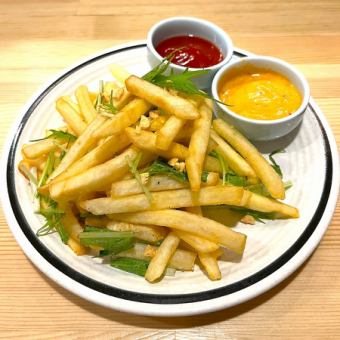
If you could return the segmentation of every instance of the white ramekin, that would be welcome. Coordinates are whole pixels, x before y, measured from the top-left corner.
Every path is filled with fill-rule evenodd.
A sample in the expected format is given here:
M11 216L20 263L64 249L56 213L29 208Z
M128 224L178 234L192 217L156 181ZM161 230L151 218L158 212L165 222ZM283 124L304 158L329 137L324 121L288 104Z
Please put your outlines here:
M161 62L164 58L156 51L155 47L162 41L173 36L188 35L198 36L207 40L215 44L221 51L224 57L224 59L219 63L210 67L204 68L209 71L209 73L198 78L195 78L195 83L202 89L210 88L213 77L218 70L230 60L233 54L233 44L228 34L224 32L221 28L208 21L191 17L173 17L161 21L155 24L149 31L147 37L147 45L149 53L149 59L152 65L153 66ZM180 73L182 72L187 68L182 66L171 63L170 68L176 73ZM200 68L189 68L189 70L197 70Z
M302 97L302 102L300 106L295 112L288 116L280 119L272 120L257 120L244 117L233 112L232 108L219 103L217 104L219 108L218 115L234 126L250 139L255 140L272 140L283 136L287 134L297 127L302 120L304 112L306 111L310 96L310 91L308 83L302 74L294 67L286 62L276 58L264 56L256 56L243 58L222 67L216 74L213 80L212 87L212 94L214 98L220 100L218 93L219 83L228 73L237 69L242 69L244 66L249 65L259 68L271 70L285 76L298 90Z

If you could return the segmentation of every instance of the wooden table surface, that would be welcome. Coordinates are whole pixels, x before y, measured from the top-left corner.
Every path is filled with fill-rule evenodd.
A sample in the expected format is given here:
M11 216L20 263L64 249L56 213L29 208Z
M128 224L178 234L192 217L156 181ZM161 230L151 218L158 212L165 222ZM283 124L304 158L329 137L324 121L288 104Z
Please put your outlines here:
M114 0L0 0L0 144L1 148L11 124L24 104L38 87L57 72L82 57L120 43L138 39L144 39L150 26L160 19L177 15L193 15L213 21L230 34L235 46L260 54L267 54L282 58L295 65L304 73L310 83L312 94L328 119L339 145L340 136L340 0L315 0L270 0L236 0L208 2L204 0L161 1L151 0L118 1ZM43 339L65 338L140 339L266 339L280 338L340 339L340 209L338 208L326 234L318 248L311 257L299 270L278 286L261 296L239 306L207 315L165 319L130 315L106 309L85 301L61 288L42 274L29 261L18 246L8 228L1 210L0 215L0 339L13 337Z

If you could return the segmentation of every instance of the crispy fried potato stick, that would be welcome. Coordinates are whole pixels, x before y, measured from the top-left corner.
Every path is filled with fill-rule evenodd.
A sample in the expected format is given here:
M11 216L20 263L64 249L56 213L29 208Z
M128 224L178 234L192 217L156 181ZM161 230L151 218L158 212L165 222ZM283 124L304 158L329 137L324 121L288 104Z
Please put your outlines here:
M156 147L156 137L154 133L147 131L142 130L138 133L135 129L131 128L126 128L125 131L128 136L133 144L135 144L138 148L157 154L166 159L177 158L180 160L185 160L188 155L188 148L181 144L177 143L171 143L168 150L161 150ZM218 160L210 156L206 156L203 167L205 171L213 172L222 173L222 171Z
M124 129L137 122L139 118L151 108L151 104L147 103L145 100L141 99L135 98L125 106L117 113L97 130L95 134L96 137L99 138L105 137L123 132Z
M97 165L105 162L112 158L116 153L121 151L127 147L130 143L126 135L124 134L117 135L111 136L104 141L104 143L98 146L86 154L81 158L75 162L59 175L53 179L53 183L72 177L81 173Z
M241 206L239 205L244 205L244 200L248 198L248 191L245 199L245 191L242 187L224 186L213 186L211 187L205 187L195 194L194 195L190 189L182 189L156 192L152 193L152 202L149 202L147 197L143 194L114 198L98 198L84 201L80 203L81 207L95 215L113 214L127 212L134 212L148 210L155 210L180 208L193 206L216 205L223 204Z
M71 237L70 236L67 243L71 250L78 256L85 255L87 251L85 247Z
M129 71L120 65L116 64L111 64L109 67L110 71L112 75L120 84L125 86L125 82L127 78L131 75Z
M220 152L225 159L232 170L237 174L241 176L252 177L257 177L254 171L239 153L238 153L231 147L213 130L211 130L210 135L211 139L217 143L216 151Z
M247 201L244 206L250 209L263 212L269 212L275 213L275 218L299 218L299 213L298 209L294 207L267 197L265 197L255 193L251 193Z
M78 104L75 103L70 96L62 96L61 98L67 102L80 116L81 114L80 109ZM82 115L81 118L83 118Z
M62 222L65 228L68 233L75 241L79 242L79 233L83 232L83 227L82 227L73 213L69 205L66 205L63 210L64 210L64 214L62 218Z
M152 120L150 125L149 130L155 132L153 131L157 131L162 128L167 120L168 120L169 116L170 115L161 115L156 118Z
M106 118L98 114L96 118L91 122L85 130L77 139L73 144L64 157L57 168L53 172L47 181L49 184L53 179L59 175L64 171L71 165L76 161L82 157L88 150L91 147L95 144L96 140L93 135L96 130L106 121Z
M196 257L196 253L190 251L179 249L178 248L168 262L168 266L175 269L183 271L192 271L193 269ZM130 257L139 259L148 260L154 256L155 256L156 252L158 248L153 246L148 245L139 243L136 243L133 248L123 252L119 253L119 256L126 257Z
M175 233L178 237L187 243L198 252L211 252L216 250L219 249L219 245L213 242L199 236L186 232L178 230L175 231Z
M156 106L162 109L168 113L176 116L183 119L195 119L199 117L199 113L195 106L192 103L185 99L171 94L165 90L142 79L135 76L130 76L125 83L128 91L138 97L142 98Z
M99 191L105 189L110 184L124 175L129 169L128 162L136 157L140 151L140 150L134 147L130 147L121 154L106 162L91 168L82 173L67 179L50 185L50 193L52 198L56 200L71 200L77 197L81 194L94 191ZM154 156L143 152L143 156L140 164L141 166L149 162L154 159Z
M56 145L56 140L52 139L44 139L46 140L41 140L33 143L31 144L25 144L22 148L22 153L24 157L29 159L33 159L46 155L50 152L58 148L57 143Z
M145 185L147 189L151 192L170 190L188 188L189 184L185 182L181 182L166 175L156 175L149 177L147 182ZM136 179L127 179L129 180L124 180L113 183L111 189L111 196L114 197L128 196L143 193L143 191ZM204 187L205 186L213 186L218 184L219 180L219 174L217 173L210 172L207 177L207 181L202 183Z
M169 261L172 256L175 252L179 244L180 240L178 236L174 232L170 232L159 247L156 252L155 256L151 260L145 275L145 279L150 282L154 282L156 280L160 278L166 268Z
M81 85L76 89L75 93L81 113L84 118L86 123L89 124L95 119L98 114L96 109L95 109L91 100L87 86L83 85Z
M242 254L244 250L246 241L246 235L237 232L219 223L204 217L199 216L186 212L178 210L170 210L150 211L140 212L136 213L116 214L115 219L131 223L136 223L157 225L164 226L194 234L220 244L237 253Z
M62 98L59 98L56 102L56 108L67 124L74 132L77 136L80 136L86 128L86 124L72 106Z
M175 116L170 116L169 118L156 134L156 147L162 150L167 150L172 142L173 142L176 136L179 132L186 122L186 120L179 118Z
M235 129L220 119L215 119L213 123L214 130L221 136L239 152L245 159L253 169L262 182L268 190L273 198L281 199L285 199L285 192L284 185L281 178L267 161L249 141Z
M190 142L188 150L188 155L185 161L189 180L192 191L199 191L201 183L201 178L205 156L206 154L209 138L212 115L212 102L207 100L199 108L200 117L194 121L194 130Z
M219 249L211 253L207 252L199 252L198 255L200 261L207 273L209 278L212 280L220 280L221 278L221 273L218 264L217 258L222 255L223 251Z
M138 224L127 223L123 222L111 221L107 224L107 228L114 231L128 231L133 232L135 237L141 240L148 242L154 243L160 241L164 239L168 233L168 229L160 226L149 226Z

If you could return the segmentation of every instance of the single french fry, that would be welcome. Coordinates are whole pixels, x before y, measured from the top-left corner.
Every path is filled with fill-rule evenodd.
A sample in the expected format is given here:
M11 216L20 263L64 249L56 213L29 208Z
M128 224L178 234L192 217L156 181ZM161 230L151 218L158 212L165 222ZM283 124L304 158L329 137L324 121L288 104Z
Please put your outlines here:
M261 195L255 193L251 193L247 201L244 206L247 208L258 211L263 212L275 213L275 218L299 218L299 213L298 209L294 207L289 205Z
M66 205L63 210L64 210L64 214L62 218L62 222L65 228L68 233L75 241L79 242L79 233L83 232L83 227L82 227L73 213L69 205Z
M152 192L152 200L150 203L145 194L141 194L115 198L100 198L84 201L80 203L81 207L95 215L113 214L127 212L133 212L149 210L174 209L194 206L217 205L223 204L230 205L242 206L244 203L245 190L241 187L227 186L213 186L202 188L195 196L190 189L182 189L157 192ZM247 191L247 200L249 194Z
M189 187L189 183L185 182L181 182L166 175L157 175L153 176L150 176L145 186L150 192L162 191L169 190L180 189ZM114 197L128 196L143 193L143 191L136 179L131 179L127 180L124 180L113 183L111 189L111 196ZM208 174L206 182L203 182L203 186L213 186L218 184L219 180L219 174L210 172Z
M199 191L201 184L201 177L203 169L203 166L208 144L209 138L212 115L212 105L211 101L206 100L199 108L200 117L194 121L194 130L190 142L188 151L188 155L185 161L189 180L192 191Z
M138 97L142 98L156 106L162 109L168 113L176 116L183 119L195 119L199 117L199 113L196 107L186 99L173 95L161 88L142 79L135 76L130 76L125 83L128 91Z
M82 193L105 190L108 185L122 177L127 172L129 168L128 162L136 157L140 151L140 150L134 147L129 147L126 151L106 162L91 168L78 175L56 183L51 183L50 188L51 197L56 200L66 199L70 200L76 198ZM141 162L141 166L154 159L154 156L143 152L143 156Z
M232 170L237 174L241 176L252 177L257 177L255 172L239 153L237 152L228 144L213 130L210 131L210 136L218 145L216 151L220 152L225 159Z
M196 257L196 253L190 251L179 249L177 249L168 262L168 266L175 269L183 271L192 271L193 269ZM133 248L123 252L119 253L119 256L126 257L130 257L144 260L148 260L153 257L154 257L157 251L158 247L153 246L139 243L136 243Z
M77 136L81 135L86 128L87 124L83 121L75 109L67 102L62 98L59 98L56 102L56 108L67 124L74 132Z
M53 181L55 183L62 180L72 177L81 173L97 165L105 162L112 158L116 153L121 151L127 147L130 143L126 135L124 134L120 134L118 135L110 136L102 144L93 149L75 162L59 175L54 178Z
M75 94L75 95L77 99L81 114L84 118L86 123L89 124L95 119L98 114L92 103L87 86L83 85L81 85L76 89Z
M157 225L164 226L194 234L222 245L231 250L237 253L242 254L244 250L247 236L243 234L235 231L217 222L204 217L198 216L184 211L168 209L169 210L147 211L135 213L117 214L115 215L115 219L126 222Z
M154 282L156 280L160 278L166 268L169 261L172 256L175 252L179 244L180 240L178 236L174 232L170 232L159 247L155 255L151 260L145 275L145 279L150 282Z
M165 158L178 158L182 160L186 158L187 152L187 148L181 144L175 143L171 143L167 150L159 150L156 145L156 135L151 132L143 130L138 132L133 128L129 128L131 127L125 129L126 134L133 144L142 149L159 155Z
M46 183L50 183L53 179L59 175L64 171L76 161L82 157L89 149L91 147L96 143L96 139L93 135L96 130L100 126L106 121L106 118L100 115L96 115L98 116L89 124L85 130L77 139L73 144L66 154L57 168L53 172Z
M58 147L54 139L47 139L39 141L30 144L26 144L23 146L21 151L25 158L31 159L35 159L42 156L46 155L57 148Z
M209 278L212 280L220 280L221 278L221 273L219 268L217 259L222 253L221 249L218 250L211 253L203 252L199 252L198 255L200 261L207 273Z
M281 199L285 199L285 192L284 185L280 177L268 162L248 140L235 129L220 119L215 119L213 123L214 130L221 136L239 152L249 164L266 187L273 198Z
M168 120L169 116L170 115L161 115L152 120L150 125L149 130L155 132L153 131L157 131L162 128L167 120Z
M95 134L96 137L99 138L105 137L123 132L124 129L137 122L139 118L151 108L151 104L147 103L144 99L135 98L125 106L117 113L97 130Z
M170 116L169 118L156 134L156 147L162 150L167 150L172 142L173 142L176 136L179 132L186 122L186 120L179 118L176 116Z
M199 236L186 232L178 230L175 231L175 233L178 237L187 243L193 248L199 252L211 252L216 250L219 249L219 245L213 242Z
M79 105L74 102L70 96L62 96L61 98L64 100L83 118L80 111Z
M128 231L133 232L135 237L141 240L148 242L154 243L160 241L164 239L168 233L168 229L163 227L157 226L148 226L137 224L127 223L123 222L111 221L107 223L106 227L111 230L116 231Z
M70 236L67 243L71 250L78 256L85 255L86 253L86 248L77 241L75 240L71 237Z

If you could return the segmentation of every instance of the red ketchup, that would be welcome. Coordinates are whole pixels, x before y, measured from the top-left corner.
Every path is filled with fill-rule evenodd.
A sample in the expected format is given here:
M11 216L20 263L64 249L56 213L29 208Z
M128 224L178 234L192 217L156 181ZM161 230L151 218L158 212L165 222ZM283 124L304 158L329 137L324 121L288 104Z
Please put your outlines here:
M156 47L156 51L164 58L174 51L177 50L172 60L173 63L179 65L194 68L206 68L217 64L223 60L223 56L219 48L208 40L192 35L185 36L177 36L166 39L160 42Z

